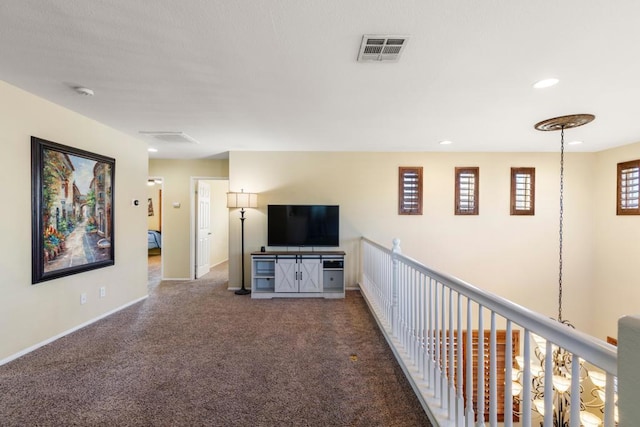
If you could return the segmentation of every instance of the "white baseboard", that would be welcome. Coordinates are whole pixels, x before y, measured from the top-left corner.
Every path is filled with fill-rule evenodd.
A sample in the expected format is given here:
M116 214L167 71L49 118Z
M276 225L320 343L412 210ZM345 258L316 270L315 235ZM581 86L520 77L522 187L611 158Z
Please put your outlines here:
M189 278L162 278L161 281L188 281L193 280L195 279Z
M216 267L229 261L227 260L229 259L224 259L226 260L223 260L215 264L214 264L210 267L211 269Z
M111 315L130 306L146 299L149 295L145 295L124 305L114 309L88 321L74 327L27 348L4 359L0 360L0 366L27 354L56 340L70 334L87 326L95 322Z

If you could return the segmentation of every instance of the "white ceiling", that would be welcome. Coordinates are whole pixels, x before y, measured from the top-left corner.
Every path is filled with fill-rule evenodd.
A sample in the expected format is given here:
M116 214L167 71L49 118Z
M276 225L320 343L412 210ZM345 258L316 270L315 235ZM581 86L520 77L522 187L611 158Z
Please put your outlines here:
M538 132L532 127L538 121L565 114L595 113L595 122L566 132L567 140L584 140L582 145L567 147L572 151L595 151L640 141L640 3L636 0L452 0L134 0L82 1L72 0L3 0L0 4L0 79L157 146L156 158L213 158L235 150L403 151L558 151L560 136L557 132ZM410 40L398 63L356 62L363 34L409 35ZM158 142L139 131L183 131L200 144ZM533 82L546 77L560 78L558 86L542 90L532 89ZM95 91L93 98L74 93L74 86L87 86ZM449 146L438 145L444 139L455 141Z

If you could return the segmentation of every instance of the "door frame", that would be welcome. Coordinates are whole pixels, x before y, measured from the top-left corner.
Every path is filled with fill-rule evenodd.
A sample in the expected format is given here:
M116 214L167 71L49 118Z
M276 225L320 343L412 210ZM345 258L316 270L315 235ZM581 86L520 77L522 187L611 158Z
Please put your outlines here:
M197 219L196 221L197 208L196 204L197 200L196 196L198 185L198 181L202 180L213 181L220 180L229 181L229 177L219 177L197 176L190 176L190 229L189 233L190 239L189 247L190 252L189 261L189 275L190 279L195 280L196 272L196 265L197 261L196 257L197 233Z

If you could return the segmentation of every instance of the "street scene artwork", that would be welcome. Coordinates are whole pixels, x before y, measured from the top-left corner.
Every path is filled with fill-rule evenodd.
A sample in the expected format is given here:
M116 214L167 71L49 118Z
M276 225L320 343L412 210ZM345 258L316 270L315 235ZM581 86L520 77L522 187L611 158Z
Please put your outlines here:
M115 160L106 157L32 137L32 173L34 214L33 223L33 273L32 282L35 283L114 264L113 219L113 193Z

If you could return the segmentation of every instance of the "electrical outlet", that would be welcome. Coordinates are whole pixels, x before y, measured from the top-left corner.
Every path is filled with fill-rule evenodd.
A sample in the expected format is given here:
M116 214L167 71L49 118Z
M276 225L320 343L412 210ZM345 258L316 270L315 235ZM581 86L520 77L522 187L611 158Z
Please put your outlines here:
M102 298L106 296L106 286L101 286L99 290L99 297Z
M85 304L87 301L87 294L85 293L81 293L80 299L80 303L83 304Z

